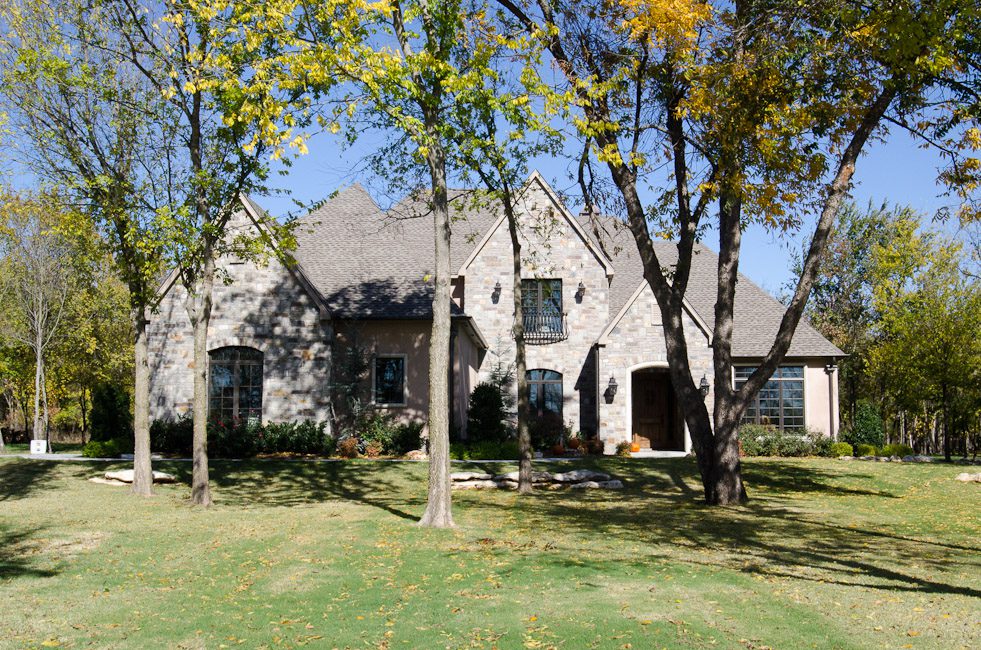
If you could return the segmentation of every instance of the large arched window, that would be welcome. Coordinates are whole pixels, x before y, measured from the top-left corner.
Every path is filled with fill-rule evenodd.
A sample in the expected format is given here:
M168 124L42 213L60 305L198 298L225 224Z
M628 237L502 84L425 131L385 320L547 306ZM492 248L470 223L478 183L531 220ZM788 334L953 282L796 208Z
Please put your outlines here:
M250 347L221 347L210 352L209 411L211 418L226 421L238 420L247 421L256 421L261 420L262 409L263 353Z

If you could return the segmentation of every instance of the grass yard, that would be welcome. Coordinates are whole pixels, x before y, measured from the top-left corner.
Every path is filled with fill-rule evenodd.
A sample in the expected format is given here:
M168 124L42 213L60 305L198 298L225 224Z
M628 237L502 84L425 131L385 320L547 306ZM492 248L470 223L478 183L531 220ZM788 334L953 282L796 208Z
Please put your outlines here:
M125 489L85 481L110 466L102 463L49 462L0 458L0 648L332 648L954 648L981 648L981 485L954 482L961 467L821 460L749 459L744 468L753 499L746 507L710 510L698 504L700 488L692 460L600 460L575 464L602 468L627 482L624 492L542 492L528 499L509 492L455 492L456 531L423 530L413 525L424 506L426 465L417 463L338 462L334 463L226 462L212 466L216 506L206 511L188 507L188 486L158 487L154 499L138 500ZM189 463L159 463L158 467L188 479Z

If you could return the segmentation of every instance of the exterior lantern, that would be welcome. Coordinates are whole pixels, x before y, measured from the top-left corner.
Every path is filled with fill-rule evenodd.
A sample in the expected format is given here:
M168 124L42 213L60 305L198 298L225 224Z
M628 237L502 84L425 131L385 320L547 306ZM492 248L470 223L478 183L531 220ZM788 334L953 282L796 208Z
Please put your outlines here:
M618 389L618 385L614 377L611 376L608 385L607 391L610 397L614 397Z
M699 384L699 390L703 398L706 398L710 390L710 385L708 381L706 376L703 374Z

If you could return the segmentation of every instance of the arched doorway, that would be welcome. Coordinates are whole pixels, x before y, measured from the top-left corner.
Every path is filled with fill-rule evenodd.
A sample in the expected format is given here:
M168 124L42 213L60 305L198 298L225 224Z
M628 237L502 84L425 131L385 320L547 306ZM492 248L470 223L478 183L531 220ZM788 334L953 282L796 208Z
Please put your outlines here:
M638 443L642 449L648 449L670 451L685 451L684 421L670 379L667 367L648 367L635 370L631 373L631 427L632 441Z

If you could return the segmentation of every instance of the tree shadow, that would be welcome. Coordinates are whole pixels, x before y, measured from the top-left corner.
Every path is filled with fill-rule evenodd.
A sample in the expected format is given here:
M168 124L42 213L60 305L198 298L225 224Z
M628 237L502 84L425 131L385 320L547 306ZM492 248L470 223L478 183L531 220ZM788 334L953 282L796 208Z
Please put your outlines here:
M54 470L58 467L58 462L23 459L12 459L0 463L0 501L8 501L26 498L36 491L47 486L53 477Z
M846 526L825 520L821 510L810 512L797 507L787 491L862 496L886 501L897 497L889 493L841 487L830 479L850 476L799 465L772 462L747 473L758 487L765 472L772 472L768 488L753 491L754 499L741 507L707 508L695 499L701 497L700 482L693 461L686 459L608 464L603 468L624 480L628 488L614 495L598 492L538 492L534 497L513 499L483 498L468 499L467 506L479 517L499 517L498 509L519 517L531 529L553 529L557 520L568 533L631 542L645 549L644 558L588 559L585 565L599 572L612 571L612 564L634 564L639 570L657 558L713 568L723 568L762 577L796 579L870 589L981 597L981 590L958 581L956 575L971 576L981 573L981 547L961 546L861 527ZM568 550L551 555L554 562L569 561L580 567L582 555Z
M0 581L13 579L21 577L51 577L58 573L51 569L43 569L35 565L35 559L40 556L31 553L32 545L32 539L41 529L25 530L16 530L0 523Z
M413 508L421 511L425 504L425 474L418 471L415 463L393 463L348 461L328 462L276 461L241 463L218 461L212 464L212 480L222 493L215 498L222 504L245 506L293 506L320 503L331 500L351 501L378 508L403 519L417 520L420 516L412 513ZM178 478L190 479L190 466L185 463L184 472Z

